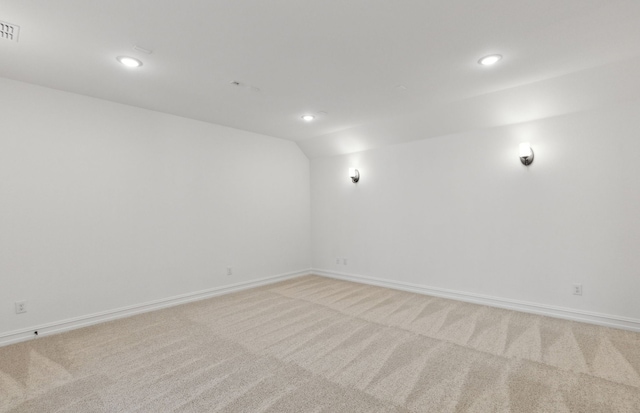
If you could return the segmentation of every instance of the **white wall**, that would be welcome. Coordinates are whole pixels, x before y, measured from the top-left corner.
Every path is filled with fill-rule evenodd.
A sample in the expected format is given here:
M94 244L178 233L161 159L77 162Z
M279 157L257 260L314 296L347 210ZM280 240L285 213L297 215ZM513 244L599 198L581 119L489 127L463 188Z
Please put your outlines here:
M294 143L282 140L13 81L0 78L0 195L0 334L21 329L210 288L309 268L310 209L309 204L309 161ZM28 313L15 315L13 303L18 300L28 300ZM226 276L226 265L233 265L234 276Z
M310 164L295 143L0 78L0 114L2 129L0 136L0 334L164 298L309 268L310 238L314 268L440 288L640 319L640 252L640 161L640 104L401 144L343 156L314 159ZM516 156L519 142L531 141L537 156L533 165L525 169ZM356 186L346 177L348 166L359 167L363 178ZM28 300L28 312L17 316L12 305L17 300ZM573 283L584 284L583 297L570 294ZM348 258L348 265L335 264L335 257ZM225 276L226 265L233 265L234 276Z
M640 319L640 147L640 105L630 105L609 110L570 115L527 123L407 143L348 155L311 160L311 194L313 266L321 270L372 277L468 293ZM525 168L518 159L518 143L529 140L535 152L535 162ZM347 167L359 167L362 179L355 186L347 176ZM583 283L584 293L582 297L572 295L573 283ZM335 257L348 258L347 265L336 264Z

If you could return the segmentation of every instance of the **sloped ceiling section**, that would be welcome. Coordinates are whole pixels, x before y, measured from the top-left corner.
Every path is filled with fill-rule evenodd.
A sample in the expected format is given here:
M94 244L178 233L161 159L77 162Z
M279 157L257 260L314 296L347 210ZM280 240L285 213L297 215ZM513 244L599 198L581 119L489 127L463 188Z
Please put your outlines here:
M179 2L167 0L26 0L2 2L0 20L20 26L19 42L0 40L0 76L181 116L296 141L309 157L328 156L467 130L521 122L640 99L638 69L640 54L640 2L636 0L484 0L434 1L412 0L327 0L320 2L281 0L183 0ZM140 69L126 69L115 60L122 55L138 58L144 63ZM478 66L479 57L496 52L505 57L493 67ZM302 114L316 114L316 121L308 123L301 121Z
M537 82L531 83L441 105L435 105L409 113L368 123L314 138L298 141L298 144L309 158L328 156L358 152L392 144L452 134L466 131L520 123L572 113L640 101L640 57Z

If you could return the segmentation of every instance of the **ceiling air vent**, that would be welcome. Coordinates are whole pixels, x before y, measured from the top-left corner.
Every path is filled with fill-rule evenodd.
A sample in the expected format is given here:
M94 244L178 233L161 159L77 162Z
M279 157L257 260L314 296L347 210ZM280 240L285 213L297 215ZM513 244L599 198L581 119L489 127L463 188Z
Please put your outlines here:
M19 26L1 21L0 22L0 38L13 41L18 41L19 30Z

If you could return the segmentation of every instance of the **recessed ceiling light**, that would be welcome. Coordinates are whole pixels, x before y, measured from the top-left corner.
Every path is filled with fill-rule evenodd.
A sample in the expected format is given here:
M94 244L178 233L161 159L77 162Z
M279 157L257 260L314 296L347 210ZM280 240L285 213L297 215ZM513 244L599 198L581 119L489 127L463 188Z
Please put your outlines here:
M315 116L313 115L303 115L301 118L305 121L310 122L314 120L315 118Z
M131 57L123 56L118 56L117 59L120 63L128 67L129 67L133 68L142 66L143 63L139 60Z
M502 59L502 56L498 54L494 54L494 55L485 56L478 61L479 64L486 66L492 65Z

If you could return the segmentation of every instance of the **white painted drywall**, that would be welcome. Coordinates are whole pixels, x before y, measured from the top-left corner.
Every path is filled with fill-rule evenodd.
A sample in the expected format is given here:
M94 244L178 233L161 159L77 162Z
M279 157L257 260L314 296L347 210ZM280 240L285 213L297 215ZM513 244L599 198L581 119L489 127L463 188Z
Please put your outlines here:
M7 332L183 294L309 268L309 161L293 142L282 140L0 78L0 281L0 334ZM13 305L16 300L28 301L28 313L15 315ZM226 276L226 265L233 266L233 276Z
M640 164L640 105L636 104L413 142L347 155L312 159L311 166L312 253L314 268L510 299L625 317L640 318ZM518 157L518 144L529 140L535 152L535 162L529 167L522 166ZM353 184L348 177L348 167L358 167L361 177L359 184ZM573 283L583 284L584 296L572 296ZM347 265L335 263L337 257L348 258Z
M635 75L640 71L640 58L621 61L614 65L597 66L574 73L542 80L471 97L444 105L429 107L417 107L401 115L386 117L297 142L309 159L359 152L395 144L475 130L527 122L573 113L611 107L637 100L640 95L640 77ZM620 81L628 78L631 73L634 81Z

